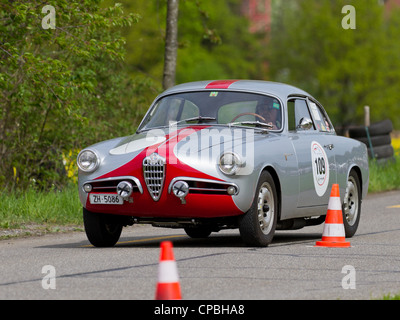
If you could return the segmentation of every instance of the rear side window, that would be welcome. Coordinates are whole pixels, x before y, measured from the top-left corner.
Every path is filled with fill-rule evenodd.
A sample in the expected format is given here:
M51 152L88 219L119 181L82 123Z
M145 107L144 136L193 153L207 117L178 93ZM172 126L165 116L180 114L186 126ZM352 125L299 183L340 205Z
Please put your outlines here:
M333 131L333 128L330 121L328 117L322 108L318 105L312 101L309 101L310 109L314 119L314 122L316 126L317 130L324 132L329 132Z

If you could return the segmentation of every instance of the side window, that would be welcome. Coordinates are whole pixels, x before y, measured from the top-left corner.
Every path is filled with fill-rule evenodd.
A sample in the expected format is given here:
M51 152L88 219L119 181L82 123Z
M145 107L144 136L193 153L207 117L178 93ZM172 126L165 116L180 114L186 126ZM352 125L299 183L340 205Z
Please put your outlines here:
M333 128L329 120L329 119L323 109L318 105L312 101L309 101L310 109L314 119L315 124L317 128L317 130L324 132L330 132L334 129Z
M306 118L313 120L312 119L307 105L306 100L298 98L296 99L292 99L288 101L289 129L290 131L294 131L297 130L298 126L300 123L301 119ZM309 129L314 131L314 128Z

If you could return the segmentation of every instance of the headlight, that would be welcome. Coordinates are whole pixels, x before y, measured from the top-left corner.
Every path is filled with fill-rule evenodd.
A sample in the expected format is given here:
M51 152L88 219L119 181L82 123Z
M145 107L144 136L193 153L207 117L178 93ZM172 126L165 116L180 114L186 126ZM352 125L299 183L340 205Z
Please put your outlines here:
M79 154L77 158L77 164L80 170L81 170L85 172L91 172L95 171L98 167L100 163L100 159L99 158L95 152L91 150L84 150L79 153Z
M219 165L220 170L225 174L228 175L232 175L236 174L243 165L243 162L239 155L236 154L232 152L227 152L223 154L222 154L220 158Z

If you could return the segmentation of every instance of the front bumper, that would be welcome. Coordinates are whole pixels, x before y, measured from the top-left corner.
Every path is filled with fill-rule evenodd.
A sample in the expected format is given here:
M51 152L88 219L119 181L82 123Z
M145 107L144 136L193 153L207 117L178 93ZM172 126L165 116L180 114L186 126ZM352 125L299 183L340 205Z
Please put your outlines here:
M233 183L216 180L183 176L175 177L169 181L165 181L167 187L163 189L160 197L156 200L151 196L149 190L145 187L145 182L139 178L132 176L121 176L116 177L87 181L81 185L79 192L82 204L86 209L92 212L130 216L140 218L211 218L237 216L244 213L236 205L233 198L238 195L240 191L238 186ZM133 191L129 198L125 199L122 205L106 204L94 204L90 203L89 194L104 194L117 195L117 185L122 181L128 181L133 187ZM178 197L172 192L173 186L177 181L185 181L190 188L184 199ZM91 192L85 192L84 186L90 184L91 188Z

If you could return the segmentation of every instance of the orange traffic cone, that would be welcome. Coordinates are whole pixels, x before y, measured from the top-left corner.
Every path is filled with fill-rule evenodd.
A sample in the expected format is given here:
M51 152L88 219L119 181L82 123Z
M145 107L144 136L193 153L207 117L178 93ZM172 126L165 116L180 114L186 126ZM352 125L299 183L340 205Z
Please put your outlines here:
M343 217L338 184L333 184L329 201L328 208L323 231L322 240L316 242L316 246L327 247L350 247L350 242L345 242L345 232L343 222Z
M155 299L158 300L181 300L181 293L177 268L176 262L174 258L172 242L168 241L165 241L160 244L161 250L160 259L158 271L158 280Z

